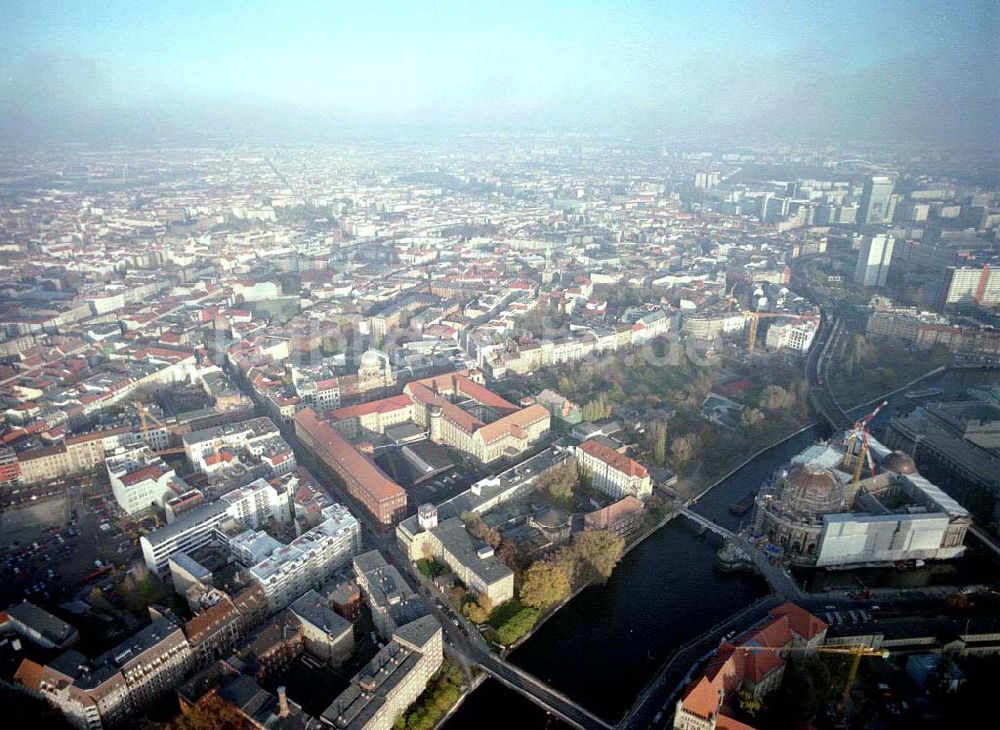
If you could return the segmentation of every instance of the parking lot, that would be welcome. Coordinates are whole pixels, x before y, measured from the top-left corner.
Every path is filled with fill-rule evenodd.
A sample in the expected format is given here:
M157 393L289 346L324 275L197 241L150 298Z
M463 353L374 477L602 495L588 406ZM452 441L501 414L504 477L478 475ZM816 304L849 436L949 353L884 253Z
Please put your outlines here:
M466 490L475 480L476 475L465 474L464 468L456 467L439 473L428 479L412 485L408 490L412 503L416 505L430 502L438 504L449 499Z
M26 599L43 606L56 604L91 574L109 565L127 563L138 549L136 543L119 530L117 509L108 497L85 497L81 488L75 484L61 496L11 507L0 513L0 599L4 605Z

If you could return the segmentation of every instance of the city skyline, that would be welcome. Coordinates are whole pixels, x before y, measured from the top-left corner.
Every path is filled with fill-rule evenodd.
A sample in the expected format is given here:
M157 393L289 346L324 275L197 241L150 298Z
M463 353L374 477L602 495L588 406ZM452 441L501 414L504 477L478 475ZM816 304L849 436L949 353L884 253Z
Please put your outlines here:
M995 716L994 681L1000 670L1000 15L996 0L803 0L494 0L458 1L0 0L0 691L10 727L310 730L546 729L603 730L927 730Z
M889 140L995 148L1000 95L990 80L1000 73L995 46L996 6L989 2L808 4L792 13L786 4L644 3L624 8L610 2L425 6L401 1L358 5L305 2L289 6L161 3L62 3L43 6L11 1L0 37L0 129L9 142L55 140L136 143L261 139L306 141L476 132L561 131L722 140L794 141Z

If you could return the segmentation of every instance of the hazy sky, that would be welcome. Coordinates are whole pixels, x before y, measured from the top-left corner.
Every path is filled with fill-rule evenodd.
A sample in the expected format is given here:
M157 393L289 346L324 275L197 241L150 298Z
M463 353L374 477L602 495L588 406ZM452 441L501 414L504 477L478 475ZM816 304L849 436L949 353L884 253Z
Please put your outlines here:
M843 0L815 2L611 1L396 2L168 0L0 0L0 131L10 137L179 136L200 132L311 137L335 135L337 130L443 129L447 131L550 130L672 135L780 139L908 138L946 142L995 141L1000 121L1000 12L996 1Z

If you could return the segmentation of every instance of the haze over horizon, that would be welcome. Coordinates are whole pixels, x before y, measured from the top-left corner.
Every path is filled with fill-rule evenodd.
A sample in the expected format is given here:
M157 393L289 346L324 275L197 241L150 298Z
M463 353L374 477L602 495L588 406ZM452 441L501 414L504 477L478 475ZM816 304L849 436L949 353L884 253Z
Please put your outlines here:
M822 142L871 141L995 148L1000 140L1000 58L996 42L997 4L988 1L795 3L695 2L625 4L610 2L435 4L400 2L346 3L65 2L4 2L0 41L0 136L10 143L62 141L119 142L196 141L211 138L327 141L344 137L469 132L577 132L743 141Z

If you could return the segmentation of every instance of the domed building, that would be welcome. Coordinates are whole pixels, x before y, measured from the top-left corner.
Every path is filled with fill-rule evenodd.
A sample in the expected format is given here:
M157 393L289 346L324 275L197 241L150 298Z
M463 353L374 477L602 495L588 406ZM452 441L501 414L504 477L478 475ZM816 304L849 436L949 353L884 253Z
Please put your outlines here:
M901 451L893 451L880 463L883 470L892 472L902 475L910 475L918 473L916 465L913 458Z
M360 358L357 376L358 390L365 399L384 396L386 390L391 388L395 381L391 368L388 356L384 353L370 348Z
M804 463L779 473L773 484L764 486L756 499L754 531L764 536L767 541L782 548L787 559L796 564L811 564L815 562L816 551L823 528L823 515L841 513L846 509L844 487L834 470L812 463Z
M871 461L856 475L857 454L849 431L836 441L814 444L792 458L789 465L775 474L757 494L751 534L770 546L766 549L791 565L831 568L896 565L954 558L963 554L965 534L971 522L969 513L944 491L920 474L913 459L904 452L890 450L870 435L867 440Z
M538 530L548 541L550 545L565 542L571 536L571 524L569 514L564 510L554 507L543 507L532 514L528 521L529 526Z

